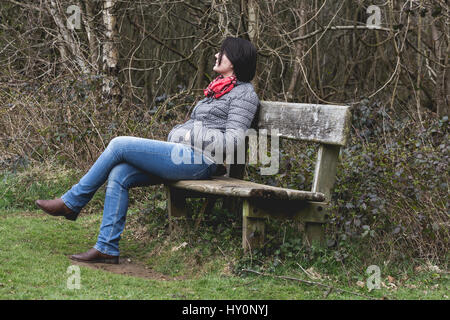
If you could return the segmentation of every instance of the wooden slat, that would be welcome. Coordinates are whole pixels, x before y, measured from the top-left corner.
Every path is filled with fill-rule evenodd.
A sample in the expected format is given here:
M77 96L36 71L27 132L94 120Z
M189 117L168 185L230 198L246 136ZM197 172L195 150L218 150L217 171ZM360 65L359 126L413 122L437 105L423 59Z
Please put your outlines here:
M259 199L248 199L244 204L244 216L261 219L264 218L270 218L286 220L295 220L301 222L307 222L322 223L326 222L327 218L325 211L327 204L323 202L305 201L291 201Z
M322 201L325 199L325 195L319 192L303 191L274 187L228 177L216 177L210 180L185 180L166 183L172 187L186 190L190 190L207 194L211 194L236 197L247 198L277 199L284 200L297 200Z
M337 166L339 161L340 146L326 145L321 145L319 148L316 164L313 182L312 187L312 192L319 192L324 193L326 197L326 201L331 201L331 193L336 177Z
M348 134L350 127L351 115L349 106L326 105L261 101L258 125L259 129L267 129L269 135L272 129L279 129L279 136L286 138L344 146L347 141Z

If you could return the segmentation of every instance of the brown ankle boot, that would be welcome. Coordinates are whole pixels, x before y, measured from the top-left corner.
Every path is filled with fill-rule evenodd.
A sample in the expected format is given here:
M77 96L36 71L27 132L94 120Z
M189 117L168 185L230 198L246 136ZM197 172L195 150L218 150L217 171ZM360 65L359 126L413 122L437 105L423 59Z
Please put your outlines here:
M115 264L119 264L119 257L117 256L113 256L105 254L102 253L94 248L92 248L86 252L70 256L70 259L77 261L88 263L100 263Z
M76 220L78 215L77 213L73 211L65 205L61 198L57 198L59 199L49 200L36 200L36 205L44 211L49 214L53 216L63 216L67 219L72 221Z

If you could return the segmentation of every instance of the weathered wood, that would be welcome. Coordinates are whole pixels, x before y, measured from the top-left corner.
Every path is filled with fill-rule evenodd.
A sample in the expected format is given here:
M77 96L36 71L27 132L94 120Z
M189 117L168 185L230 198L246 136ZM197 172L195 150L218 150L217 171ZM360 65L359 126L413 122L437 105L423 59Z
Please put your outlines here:
M242 241L242 245L245 251L251 250L262 247L264 243L265 233L265 219L250 216L253 210L253 206L254 202L249 200L243 200L243 220Z
M167 204L169 219L172 217L181 217L186 216L187 209L186 208L186 198L185 193L181 190L176 189L169 186L166 186L167 202Z
M323 245L325 237L324 232L324 226L327 218L325 211L328 204L323 202L297 201L269 200L258 200L250 199L244 201L244 208L243 212L244 220L253 227L247 229L253 230L259 227L259 230L262 230L261 223L265 219L270 218L292 220L304 224L305 228L304 239L305 243L310 244ZM243 231L243 248L247 249L248 244L246 244L249 231ZM265 240L257 239L254 243L250 242L254 248Z
M331 199L331 192L335 181L337 166L339 158L340 146L328 145L324 145L322 144L319 148L312 187L312 192L319 192L325 194L326 200L328 203Z
M324 245L325 239L325 234L324 230L325 224L321 223L320 223L309 222L305 223L305 233L304 242L309 245L313 245L313 244L321 246Z
M307 222L322 223L326 222L327 218L325 211L327 204L322 202L300 201L270 200L262 200L248 199L246 203L251 209L247 208L245 213L248 217L264 219L267 218L272 218L286 220L294 220L302 223Z
M351 114L348 106L327 105L309 104L261 101L258 125L259 129L267 129L269 135L272 128L279 130L279 136L285 138L330 144L342 146L346 144L348 133L350 129Z
M209 180L184 180L173 182L167 182L172 187L182 189L191 190L207 194L245 198L275 199L284 200L299 200L322 201L325 199L325 195L321 193L308 191L302 191L291 189L280 188L237 179L228 177L216 177Z
M337 166L339 158L340 146L334 145L329 145L321 144L318 152L312 188L312 192L320 192L324 194L328 203L331 201L331 192L335 181ZM311 244L314 242L319 245L323 245L325 237L324 229L324 225L313 221L305 223L305 242Z
M171 188L170 186L166 186L167 203L168 213L169 227L170 235L178 233L178 227L175 221L177 217L183 217L187 216L186 198L183 190L179 190L175 188Z

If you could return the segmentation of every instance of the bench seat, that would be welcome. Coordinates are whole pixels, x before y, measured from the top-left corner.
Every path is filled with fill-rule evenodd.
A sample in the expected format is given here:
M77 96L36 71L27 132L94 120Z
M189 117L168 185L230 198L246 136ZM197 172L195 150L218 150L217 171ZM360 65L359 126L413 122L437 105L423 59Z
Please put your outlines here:
M167 183L170 187L190 191L198 192L204 194L208 194L222 196L228 196L242 198L264 199L285 200L296 200L315 201L320 202L325 200L325 194L318 192L304 191L270 186L252 182L225 176L215 177L209 180L184 180Z
M317 154L311 191L306 191L275 187L243 180L246 164L227 164L224 176L214 176L209 180L166 181L168 213L171 231L175 230L175 217L187 217L186 198L207 198L198 214L195 226L196 231L204 214L211 211L217 198L224 198L222 206L230 212L242 211L242 245L245 251L263 247L265 243L265 223L267 219L285 219L297 221L304 227L302 231L306 245L316 243L321 245L325 243L324 227L329 218L329 211L333 186L335 181L341 148L346 145L351 125L351 114L349 106L310 104L267 101L262 101L251 128L256 130L246 138L246 163L254 162L258 152L258 163L264 164L268 144L267 133L271 136L271 156L280 158L278 138L316 143L320 144ZM251 139L257 148L249 148ZM300 145L297 152L305 152ZM261 174L270 174L265 172L261 169Z

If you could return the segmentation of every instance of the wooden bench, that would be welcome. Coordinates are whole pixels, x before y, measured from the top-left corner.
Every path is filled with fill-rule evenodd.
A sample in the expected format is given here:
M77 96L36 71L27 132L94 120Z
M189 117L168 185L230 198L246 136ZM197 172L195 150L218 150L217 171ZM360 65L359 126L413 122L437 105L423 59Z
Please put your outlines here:
M227 172L225 176L214 177L210 180L185 180L166 183L168 212L170 223L176 217L186 216L186 198L208 198L202 210L202 214L213 208L216 198L235 199L235 201L226 203L229 209L241 208L243 217L242 246L246 250L264 245L265 219L270 218L293 219L303 223L305 227L305 241L310 244L314 242L323 243L324 237L325 209L329 204L341 147L345 145L349 133L351 117L350 108L346 106L308 104L261 101L258 113L255 117L252 127L256 129L266 129L270 135L272 129L278 129L278 136L283 138L320 143L311 191L306 191L274 187L242 180L244 175L245 164L226 164Z

